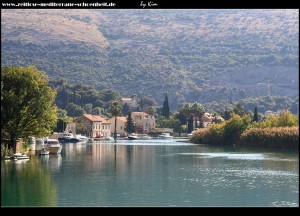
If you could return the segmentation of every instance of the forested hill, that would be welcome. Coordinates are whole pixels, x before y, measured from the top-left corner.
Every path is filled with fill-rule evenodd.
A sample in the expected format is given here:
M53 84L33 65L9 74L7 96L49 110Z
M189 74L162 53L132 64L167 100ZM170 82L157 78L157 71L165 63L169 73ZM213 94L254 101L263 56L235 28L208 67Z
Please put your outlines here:
M284 95L293 98L299 95L299 10L235 10L231 9L203 10L192 10L188 9L180 10L128 10L53 9L49 10L42 9L16 10L1 10L1 65L23 66L34 65L40 70L44 71L54 80L63 79L72 84L81 84L90 86L100 90L116 90L123 96L129 96L135 94L140 98L145 96L155 99L160 105L164 99L164 94L168 92L170 108L176 109L180 103L196 101L202 103L227 99L232 100L268 95Z

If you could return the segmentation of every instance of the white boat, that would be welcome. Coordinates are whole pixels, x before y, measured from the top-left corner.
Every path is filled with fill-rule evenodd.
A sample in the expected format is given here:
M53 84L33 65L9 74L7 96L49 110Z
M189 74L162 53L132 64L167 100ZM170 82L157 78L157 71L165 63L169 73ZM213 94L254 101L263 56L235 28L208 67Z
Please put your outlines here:
M50 151L49 151L45 149L41 149L43 150L39 151L39 155L49 155Z
M135 134L133 133L128 136L128 140L135 140L140 138Z
M161 133L163 134L159 135L159 138L162 139L173 139L173 136L170 135L170 133Z
M73 142L87 142L88 138L86 136L79 134L81 135L75 135L77 136L72 138L68 141Z
M140 139L144 140L148 140L152 138L146 134L141 134L140 137Z
M65 142L70 142L70 139L74 138L74 135L71 133L63 133L58 139L58 141Z
M106 139L105 140L109 141L113 141L115 139L113 137L109 136L104 138Z
M23 153L16 153L12 156L14 157L10 159L20 160L25 159L29 159L29 156L27 154Z
M62 150L62 146L57 139L48 139L46 144L45 145L46 149L48 150L50 154L60 154Z

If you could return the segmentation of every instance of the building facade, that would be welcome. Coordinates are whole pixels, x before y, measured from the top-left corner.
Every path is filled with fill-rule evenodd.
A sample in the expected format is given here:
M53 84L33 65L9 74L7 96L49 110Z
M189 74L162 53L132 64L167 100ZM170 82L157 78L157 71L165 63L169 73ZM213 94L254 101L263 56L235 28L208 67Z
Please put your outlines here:
M148 133L149 131L150 130L156 128L156 126L155 117L144 112L132 112L131 115L133 121L136 127L138 133Z
M117 117L117 122L116 133L119 134L121 135L119 136L127 136L127 134L125 130L127 119L127 117ZM115 122L115 117L113 117L107 121L110 123L111 123L111 133L114 134Z
M79 122L85 125L87 128L89 132L88 136L92 138L103 138L111 136L111 123L102 117L98 115L85 114L81 117L76 119L75 122Z

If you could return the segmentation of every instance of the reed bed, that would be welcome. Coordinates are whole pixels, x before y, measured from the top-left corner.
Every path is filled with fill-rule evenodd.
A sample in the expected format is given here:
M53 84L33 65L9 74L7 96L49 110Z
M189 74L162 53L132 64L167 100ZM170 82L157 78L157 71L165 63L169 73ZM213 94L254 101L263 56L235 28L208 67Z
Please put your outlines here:
M267 147L269 148L292 149L299 149L299 127L275 127L271 128L251 128L243 132L240 137L240 142L237 144L240 146Z

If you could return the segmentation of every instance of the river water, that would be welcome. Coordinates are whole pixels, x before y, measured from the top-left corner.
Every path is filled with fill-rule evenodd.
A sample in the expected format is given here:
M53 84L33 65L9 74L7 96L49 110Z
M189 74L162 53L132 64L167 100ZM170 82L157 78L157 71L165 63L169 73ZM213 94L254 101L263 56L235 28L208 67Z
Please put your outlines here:
M28 161L1 161L1 206L34 206L73 207L116 207L120 206L139 207L154 207L158 206L175 207L195 206L204 207L240 207L245 206L258 207L299 207L299 153L262 149L227 147L215 147L204 145L197 145L179 140L151 140L137 140L129 141L118 140L116 144L112 142L97 142L92 144L74 143L64 143L62 155L32 156Z

